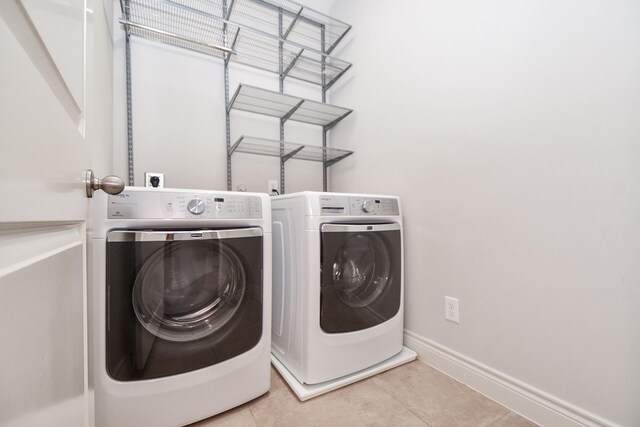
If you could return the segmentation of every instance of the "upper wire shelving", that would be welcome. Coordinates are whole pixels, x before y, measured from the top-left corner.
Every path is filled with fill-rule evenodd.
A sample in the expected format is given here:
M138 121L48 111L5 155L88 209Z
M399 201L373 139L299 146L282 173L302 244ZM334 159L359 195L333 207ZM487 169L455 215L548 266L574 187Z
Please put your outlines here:
M228 0L227 14L224 18L242 25L251 27L272 35L286 39L307 47L329 54L344 37L351 28L349 24L314 10L290 0ZM217 0L221 6L221 0Z
M295 3L283 0L236 0L229 3L226 16L219 0L120 0L123 15L121 21L129 34L172 45L275 73L281 75L320 85L326 89L334 83L351 67L350 63L326 54L328 42L331 49L348 30L334 30L342 25L339 20L323 19L323 14L300 7L292 17ZM288 28L280 37L273 33L273 15L268 13L255 16L249 21L249 8L256 8L258 4L264 10L275 10L275 14L282 17L282 21L276 20L276 28ZM318 50L296 42L313 40L314 34L308 29L317 25L311 23L313 18L320 20L319 34L324 34L320 47L325 49ZM247 22L243 25L225 18L232 18ZM250 24L260 26L254 29ZM303 17L302 11L308 12Z
M231 191L231 156L234 151L280 156L280 182L283 193L285 189L284 162L291 158L323 162L323 189L327 191L327 167L353 153L347 150L327 148L327 132L340 121L350 114L353 110L325 103L327 91L352 65L347 62L329 55L351 29L350 25L290 0L120 0L122 15L120 20L126 32L125 45L127 92L127 128L129 159L129 184L134 186L133 159L133 143L130 35L135 36L216 57L223 60L226 115L227 189ZM280 118L280 141L243 136L231 147L230 109L242 110ZM277 74L279 78L279 92L241 84L231 100L229 90L229 63L238 63ZM284 124L289 120L322 126L322 147L284 141ZM288 77L315 84L321 87L322 103L284 94L284 81Z

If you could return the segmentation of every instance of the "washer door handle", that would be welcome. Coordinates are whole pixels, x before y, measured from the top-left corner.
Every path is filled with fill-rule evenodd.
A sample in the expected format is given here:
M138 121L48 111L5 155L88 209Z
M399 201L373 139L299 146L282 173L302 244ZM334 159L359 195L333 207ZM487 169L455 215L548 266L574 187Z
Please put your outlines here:
M365 232L388 231L400 230L401 228L400 224L396 223L374 224L369 223L349 224L339 224L327 223L321 225L321 232L337 232L341 233L348 232Z
M110 232L107 238L107 242L114 242L135 241L139 242L160 241L182 241L205 240L218 240L238 238L257 237L263 236L263 230L259 227L250 227L246 228L211 230L194 230L172 231L146 231L124 230L118 230Z

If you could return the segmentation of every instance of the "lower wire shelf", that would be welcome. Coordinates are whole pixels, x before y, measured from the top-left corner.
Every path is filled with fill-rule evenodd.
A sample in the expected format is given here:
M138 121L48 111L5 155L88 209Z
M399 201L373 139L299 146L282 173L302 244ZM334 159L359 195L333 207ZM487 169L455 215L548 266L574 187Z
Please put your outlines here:
M230 155L237 152L277 157L281 158L285 161L290 159L294 159L323 162L327 166L332 165L354 153L348 150L301 144L290 142L282 142L275 140L246 136L241 136L230 149Z

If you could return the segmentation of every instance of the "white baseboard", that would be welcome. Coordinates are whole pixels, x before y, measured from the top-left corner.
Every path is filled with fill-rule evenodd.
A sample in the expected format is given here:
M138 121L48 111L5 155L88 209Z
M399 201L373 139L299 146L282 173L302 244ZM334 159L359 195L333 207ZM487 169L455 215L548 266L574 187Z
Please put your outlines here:
M543 426L564 427L588 426L592 427L613 426L614 423L546 393L520 381L412 332L405 330L404 339L404 345L418 353L419 359L453 378L530 420Z

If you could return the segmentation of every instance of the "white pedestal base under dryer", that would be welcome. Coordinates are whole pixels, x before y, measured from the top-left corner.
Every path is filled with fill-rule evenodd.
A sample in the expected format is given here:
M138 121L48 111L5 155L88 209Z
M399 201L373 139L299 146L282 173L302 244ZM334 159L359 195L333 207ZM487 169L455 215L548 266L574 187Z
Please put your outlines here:
M271 361L273 365L301 401L305 401L345 386L370 377L414 360L417 358L417 353L410 349L403 347L400 353L375 365L352 374L322 383L310 385L300 383L272 353Z
M403 270L402 221L399 202L397 197L333 193L304 192L272 197L274 254L272 353L299 383L310 385L327 382L356 373L386 360L400 353L403 348Z
M119 195L96 194L94 221L90 229L92 269L89 289L90 343L90 385L94 390L95 420L97 426L181 426L217 414L253 399L268 391L270 384L271 278L271 232L270 199L266 194L219 192L128 187Z

